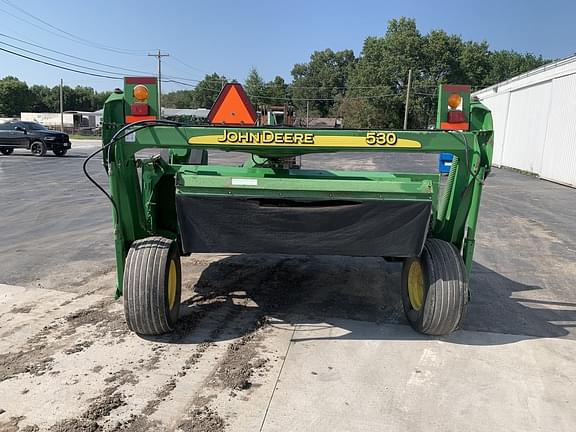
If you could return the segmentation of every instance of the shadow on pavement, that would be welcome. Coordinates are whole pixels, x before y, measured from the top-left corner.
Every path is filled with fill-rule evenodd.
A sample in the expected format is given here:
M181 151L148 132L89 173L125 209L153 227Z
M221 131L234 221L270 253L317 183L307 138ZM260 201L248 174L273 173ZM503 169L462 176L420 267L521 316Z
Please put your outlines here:
M195 296L183 302L180 332L184 331L195 332L189 320L197 314L209 315L223 304L236 313L270 317L294 325L303 324L309 329L316 324L321 328L331 325L348 330L347 334L336 339L379 339L428 340L432 338L417 333L409 327L403 313L399 289L401 264L386 262L379 258L363 258L327 256L237 255L212 263L204 270L195 287ZM541 287L522 284L507 278L475 262L471 280L472 300L463 329L479 333L458 331L449 336L436 339L453 343L472 345L492 345L505 344L532 338L566 337L570 334L567 328L576 325L576 311L573 304L538 300L538 296L544 296ZM376 324L388 323L407 325L390 332L390 326L368 326L360 332L361 322ZM219 340L242 336L250 330L239 328L233 334L219 335ZM513 298L516 292L529 292L532 299L524 300ZM205 300L219 298L219 307ZM194 342L187 337L187 342Z

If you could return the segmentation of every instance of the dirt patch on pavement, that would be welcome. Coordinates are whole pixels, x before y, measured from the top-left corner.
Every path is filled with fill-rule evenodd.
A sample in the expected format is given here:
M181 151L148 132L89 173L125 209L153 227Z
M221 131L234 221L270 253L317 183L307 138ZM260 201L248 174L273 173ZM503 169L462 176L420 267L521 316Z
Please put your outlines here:
M101 427L96 421L84 419L67 419L69 420L64 420L50 427L49 432L96 432L101 431Z
M100 396L96 398L78 418L65 419L51 426L49 432L97 432L102 430L102 426L97 422L108 416L113 410L125 405L125 398L123 394L116 392L117 386L106 388Z
M33 308L33 306L27 305L19 307L13 307L10 311L11 313L16 314L26 314L30 312Z
M79 310L70 314L65 317L68 327L65 334L74 333L79 326L92 325L96 327L96 336L103 336L108 333L112 333L115 336L120 336L128 331L122 311L109 311L108 308L115 303L114 298L101 300L91 307Z
M71 347L63 351L67 354L72 354L80 352L94 344L94 341L88 340L87 340L75 344Z
M124 400L124 396L120 393L112 393L114 394L107 395L105 394L98 398L90 404L86 411L83 413L82 417L91 420L96 420L100 419L109 415L111 411L125 404Z
M52 357L46 355L45 345L41 345L26 351L21 351L14 353L4 353L0 354L0 382L23 373L28 373L32 375L43 375L46 371L51 369Z
M130 384L134 385L138 383L139 381L133 371L126 369L122 369L113 373L108 377L104 379L104 382L109 383L113 383L117 386L122 386L126 384Z
M18 432L19 430L18 424L26 417L23 416L12 416L14 417L10 417L8 421L3 423L0 423L1 430L4 432Z
M191 355L186 359L185 363L182 367L182 371L178 373L180 376L184 376L187 370L191 369L195 364L199 362L205 352L212 346L214 346L214 343L210 341L206 341L201 343L197 346L196 352Z
M4 423L0 423L0 431L5 432L38 432L40 428L36 425L28 425L24 427L19 427L20 422L26 418L23 416L14 416L10 417L8 421Z
M167 347L164 345L159 345L159 344L152 347L152 354L149 355L147 360L141 359L139 362L142 364L138 367L142 370L147 371L151 371L155 370L159 368L160 361L164 352L166 351Z
M206 406L203 407L197 407L192 410L189 418L185 420L178 425L179 430L186 432L221 432L225 431L225 420L217 414L214 410Z
M114 303L113 298L97 301L92 307L81 309L56 320L42 328L39 332L29 338L26 344L31 348L16 352L0 353L0 382L20 374L27 373L38 376L51 369L53 360L53 354L59 351L69 354L78 353L93 345L96 340L108 334L118 337L128 332L123 315L120 311L110 311L109 309ZM76 342L66 348L67 338L75 334L81 326L93 325L94 329L91 333L91 339Z
M223 386L232 390L244 390L251 387L250 379L256 369L265 366L266 359L259 358L256 350L257 336L254 334L245 336L228 347L227 353L216 373L216 377Z
M143 410L142 413L147 416L151 415L156 411L159 404L166 399L175 388L176 386L176 378L171 378L168 382L163 385L155 394L155 398L149 401Z
M149 431L160 432L166 430L165 428L160 425L157 421L152 421L147 418L147 416L140 415L136 415L132 414L126 421L122 421L117 423L114 428L112 428L110 432L142 432Z
M128 332L124 317L120 310L109 310L115 303L114 298L106 298L95 302L91 307L79 309L61 318L55 320L49 324L43 327L39 333L29 339L31 341L44 341L48 339L61 339L67 336L74 335L80 327L91 325L95 327L91 332L91 336L98 338L110 333L114 336L120 336Z

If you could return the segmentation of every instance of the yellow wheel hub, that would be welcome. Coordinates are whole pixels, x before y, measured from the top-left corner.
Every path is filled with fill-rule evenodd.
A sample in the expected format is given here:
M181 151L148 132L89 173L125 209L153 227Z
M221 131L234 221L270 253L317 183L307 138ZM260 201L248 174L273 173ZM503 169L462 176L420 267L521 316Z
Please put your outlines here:
M413 261L410 266L408 274L408 293L411 306L415 310L419 310L422 308L424 301L424 282L422 268L420 261Z
M176 297L177 275L176 267L175 263L172 259L169 266L168 283L168 299L169 309L171 310L174 306L175 301Z

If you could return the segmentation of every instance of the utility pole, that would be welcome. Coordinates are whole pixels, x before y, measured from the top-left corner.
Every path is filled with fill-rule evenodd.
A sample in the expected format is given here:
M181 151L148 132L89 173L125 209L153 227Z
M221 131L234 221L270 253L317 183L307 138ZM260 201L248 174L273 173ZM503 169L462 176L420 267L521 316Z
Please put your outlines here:
M61 128L61 132L64 132L64 111L63 92L63 79L61 79L60 86L60 90L59 94L60 100L60 112Z
M162 115L161 108L162 108L161 101L161 77L162 79L161 71L161 67L162 57L167 57L170 55L168 54L162 54L161 50L159 48L156 54L148 54L148 56L155 57L157 58L158 81L158 115L160 119Z
M307 100L306 103L306 127L310 126L309 125L309 100Z
M406 130L407 128L408 119L409 101L410 92L412 76L412 69L409 69L408 74L408 80L406 98L405 106L404 121L403 129Z

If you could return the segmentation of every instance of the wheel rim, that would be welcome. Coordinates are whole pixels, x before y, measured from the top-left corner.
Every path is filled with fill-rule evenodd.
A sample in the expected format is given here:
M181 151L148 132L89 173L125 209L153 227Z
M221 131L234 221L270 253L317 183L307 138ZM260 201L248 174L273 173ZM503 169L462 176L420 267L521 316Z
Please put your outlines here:
M410 266L408 274L408 294L411 306L415 310L419 310L422 308L424 301L424 282L422 268L420 261L413 261Z
M171 260L169 268L168 281L168 302L170 311L174 306L176 298L177 275L176 266L174 260Z
M32 153L37 154L41 153L41 149L39 144L33 144L32 149Z

